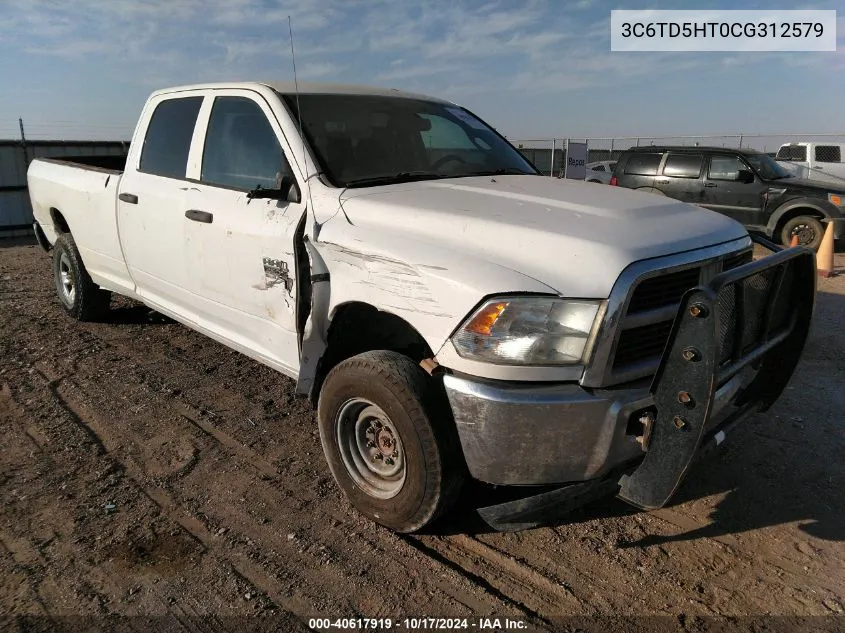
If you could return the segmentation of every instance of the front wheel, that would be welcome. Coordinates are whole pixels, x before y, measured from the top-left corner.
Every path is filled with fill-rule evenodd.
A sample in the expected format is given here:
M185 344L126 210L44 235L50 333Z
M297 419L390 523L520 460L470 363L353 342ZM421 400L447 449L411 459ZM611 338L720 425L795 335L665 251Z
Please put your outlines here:
M817 218L810 216L799 216L789 220L784 224L781 235L781 241L784 246L789 246L794 236L797 237L799 245L815 250L820 246L824 232L824 228L821 222Z
M332 369L321 388L318 406L318 423L323 450L335 480L357 510L374 521L399 532L407 533L419 530L443 514L455 500L465 476L464 462L445 399L437 383L409 358L390 351L373 351L347 359Z

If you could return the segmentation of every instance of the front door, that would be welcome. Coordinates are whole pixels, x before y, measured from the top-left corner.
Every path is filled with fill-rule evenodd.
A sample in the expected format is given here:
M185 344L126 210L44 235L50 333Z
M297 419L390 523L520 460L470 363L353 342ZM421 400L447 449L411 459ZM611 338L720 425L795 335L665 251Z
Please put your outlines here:
M266 361L294 375L298 364L298 342L296 330L295 235L305 209L304 204L285 200L250 199L247 193L258 188L277 189L282 176L296 178L285 156L285 148L289 148L270 108L258 94L246 90L216 91L203 109L200 119L208 122L203 144L184 209L185 237L184 264L198 311L208 328L241 345Z
M713 154L710 158L708 170L704 183L704 195L703 206L731 217L747 226L755 226L760 223L763 194L769 187L758 178L748 164L735 154ZM753 175L753 182L743 181L741 172L747 172Z

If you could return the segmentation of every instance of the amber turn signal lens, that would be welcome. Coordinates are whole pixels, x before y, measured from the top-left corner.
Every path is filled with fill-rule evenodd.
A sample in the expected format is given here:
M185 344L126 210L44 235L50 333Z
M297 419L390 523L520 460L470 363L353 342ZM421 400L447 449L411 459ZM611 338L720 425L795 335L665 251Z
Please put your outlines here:
M507 306L506 302L501 302L488 305L473 317L469 323L463 329L480 335L489 336L495 324Z
M838 195L833 194L829 194L829 199L833 204L838 206L842 206L842 197Z

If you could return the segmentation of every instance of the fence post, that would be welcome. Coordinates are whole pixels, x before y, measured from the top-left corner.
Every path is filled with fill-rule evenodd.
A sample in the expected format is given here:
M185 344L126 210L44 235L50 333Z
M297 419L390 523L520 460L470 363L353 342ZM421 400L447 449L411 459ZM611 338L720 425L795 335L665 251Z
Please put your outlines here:
M550 166L549 177L553 177L554 171L554 164L556 149L556 138L552 138L552 148Z
M737 148L741 149L742 147L743 137L742 133L739 137L739 147Z
M608 160L612 161L613 159L614 145L615 138L611 138L610 151L610 153L608 157Z
M21 117L19 117L19 124L21 139L21 146L24 154L25 170L27 169L29 164L29 160L27 144L25 135L23 122Z
M640 138L637 138L636 146L639 147L640 145Z

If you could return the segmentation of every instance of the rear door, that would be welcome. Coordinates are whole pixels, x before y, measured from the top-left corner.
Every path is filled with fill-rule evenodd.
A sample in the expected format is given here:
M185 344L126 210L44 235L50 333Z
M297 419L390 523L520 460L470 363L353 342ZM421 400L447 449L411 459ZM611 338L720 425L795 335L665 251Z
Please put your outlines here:
M661 163L663 155L661 152L631 152L624 163L618 171L617 180L619 185L625 187L633 189L640 189L651 192L654 186L654 181Z
M760 180L750 167L739 155L713 153L709 158L709 163L704 182L704 194L702 206L721 213L733 218L747 226L759 226L761 222L763 201L763 193L768 189L768 185ZM741 172L750 172L753 176L753 182L742 182Z
M668 196L688 203L701 204L704 199L704 184L702 177L703 155L695 153L669 152L663 162L661 174L655 178L655 188Z
M184 212L189 184L185 179L191 143L203 98L201 94L185 92L157 96L149 101L142 116L142 123L133 141L133 150L120 183L117 207L118 225L123 255L139 295L166 309L176 310L183 298L186 281L182 255Z
M305 209L304 203L265 199L249 199L246 194L259 186L266 189L278 188L282 175L294 178L303 189L288 160L292 153L270 106L260 95L249 90L217 90L210 96L200 116L200 125L205 128L192 154L189 172L192 184L182 211L185 240L183 259L189 290L195 299L200 318L213 331L249 350L271 364L294 376L298 362L298 341L296 333L296 267L294 239Z

